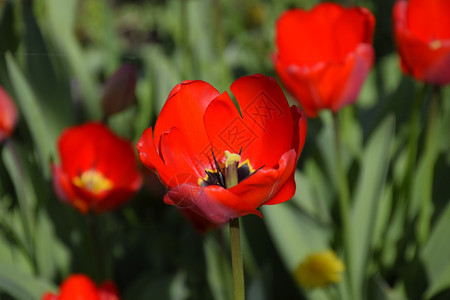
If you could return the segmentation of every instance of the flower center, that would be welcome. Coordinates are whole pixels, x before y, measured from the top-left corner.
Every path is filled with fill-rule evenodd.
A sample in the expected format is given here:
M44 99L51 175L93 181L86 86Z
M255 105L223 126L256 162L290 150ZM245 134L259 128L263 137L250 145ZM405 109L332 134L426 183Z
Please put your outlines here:
M429 47L433 50L436 50L442 47L442 42L439 40L435 40L429 43Z
M256 172L263 167L256 170L251 166L249 159L244 160L246 161L240 162L241 158L240 154L225 151L225 162L218 162L215 156L213 151L211 149L216 169L205 169L206 177L198 179L198 184L203 187L211 185L217 185L221 186L225 188L230 188L236 185Z
M85 189L94 194L99 194L105 191L112 189L113 185L113 182L107 178L101 173L95 170L91 169L82 173L80 176L77 176L72 179L72 183L78 187Z

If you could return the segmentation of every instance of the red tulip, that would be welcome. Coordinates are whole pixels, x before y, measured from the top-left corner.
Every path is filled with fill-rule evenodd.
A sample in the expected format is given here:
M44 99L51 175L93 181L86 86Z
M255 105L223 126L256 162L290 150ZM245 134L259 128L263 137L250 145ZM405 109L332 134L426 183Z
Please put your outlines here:
M69 276L62 284L59 295L52 294L47 292L42 296L42 300L119 300L119 298L117 290L113 283L107 281L98 288L95 285L87 276L79 274Z
M397 46L401 59L402 70L419 80L438 85L450 84L450 1L446 0L435 0L431 1L421 0L399 0L394 4L393 16L394 30Z
M335 112L344 106L355 102L361 87L373 63L374 53L372 42L375 20L372 14L365 8L355 7L346 9L335 3L320 3L310 11L299 9L288 10L278 19L276 31L276 41L278 52L273 55L276 70L284 84L291 93L300 103L308 116L315 117L321 109L329 109Z
M295 192L294 174L297 161L304 143L306 132L306 119L302 111L295 107L289 107L282 91L274 79L259 74L238 79L231 86L240 108L239 113L226 91L221 94L213 87L204 81L184 81L173 89L157 120L155 127L146 129L140 139L137 146L140 158L146 166L158 172L161 181L170 189L164 198L165 203L189 209L211 222L217 224L225 223L231 219L249 214L261 215L257 208L264 204L275 204L283 202L291 198ZM226 178L230 175L237 181L233 187Z
M140 188L142 179L136 168L134 152L129 142L118 137L105 126L99 123L86 123L86 124L69 128L64 131L60 137L58 145L61 162L61 166L52 166L54 187L57 194L62 200L74 206L82 213L86 213L90 210L98 213L114 209L126 201Z
M0 86L0 142L11 135L15 127L17 122L18 116L17 110L13 102L7 92Z

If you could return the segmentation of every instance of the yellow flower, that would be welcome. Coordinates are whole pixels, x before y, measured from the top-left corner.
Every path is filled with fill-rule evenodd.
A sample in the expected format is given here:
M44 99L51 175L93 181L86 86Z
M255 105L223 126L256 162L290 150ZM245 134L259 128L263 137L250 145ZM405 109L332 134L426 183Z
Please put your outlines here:
M295 276L299 284L305 288L325 287L329 284L336 283L341 280L341 272L344 271L345 267L344 263L338 258L334 251L330 250L326 250L324 251L316 252L309 255L304 261L300 263L295 272Z

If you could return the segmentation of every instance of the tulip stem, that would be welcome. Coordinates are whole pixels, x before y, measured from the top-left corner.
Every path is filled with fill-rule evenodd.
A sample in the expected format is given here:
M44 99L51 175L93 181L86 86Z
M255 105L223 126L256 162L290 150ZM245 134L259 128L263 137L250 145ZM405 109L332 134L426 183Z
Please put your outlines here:
M439 128L437 128L438 109L441 98L441 90L439 86L433 86L430 106L428 115L427 126L425 134L425 145L423 158L425 162L425 168L426 172L422 182L424 191L423 193L421 207L419 214L418 236L417 238L418 242L421 246L428 240L430 229L432 210L433 179L434 175L434 169L439 152L438 145L439 136L435 133L439 133Z
M351 299L355 299L355 290L353 278L353 271L351 263L352 259L352 247L350 221L350 194L347 176L343 164L343 158L341 144L339 122L337 113L333 113L333 120L335 136L336 150L337 174L338 178L339 206L340 216L342 228L342 236L346 269L347 283L348 291Z
M86 218L88 227L88 233L92 249L93 254L93 258L94 258L97 264L97 270L96 274L98 275L101 280L105 279L104 264L102 253L101 243L99 243L99 239L100 239L97 216L92 213L89 213Z
M234 300L244 300L245 298L244 274L243 269L243 265L241 245L240 236L240 225L239 218L235 218L230 220L230 231L231 251L232 267L234 294Z

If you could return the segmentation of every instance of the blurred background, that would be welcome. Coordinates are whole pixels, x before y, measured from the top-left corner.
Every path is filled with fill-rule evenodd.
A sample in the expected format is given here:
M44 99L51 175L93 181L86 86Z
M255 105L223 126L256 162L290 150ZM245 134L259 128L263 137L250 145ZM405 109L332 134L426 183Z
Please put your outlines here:
M61 282L72 273L85 273L99 284L106 279L113 279L123 299L232 299L232 284L229 257L228 227L201 232L175 208L164 204L162 198L166 191L155 175L141 166L145 182L139 193L127 204L113 212L85 216L57 199L52 188L50 162L58 162L56 140L65 127L91 120L103 120L101 102L105 83L124 62L136 66L137 79L134 103L107 118L107 124L118 134L136 144L144 129L153 125L171 89L182 80L206 80L221 92L227 90L233 81L241 76L259 73L277 78L270 55L275 51L274 38L276 20L284 10L295 7L310 8L319 2L311 0L147 0L0 0L0 84L8 91L19 110L19 121L12 138L2 145L0 167L0 299L39 299L45 290L56 291ZM450 92L448 88L441 89L440 114L433 137L437 150L429 155L425 146L429 101L422 101L419 117L417 160L408 168L408 139L410 135L412 102L424 85L401 73L393 39L391 17L393 0L344 1L340 4L365 6L376 16L375 45L376 61L355 105L343 109L340 116L345 169L349 180L353 209L350 215L354 227L356 282L362 299L450 299L450 184L450 138ZM340 224L337 203L333 130L331 114L323 113L319 118L308 120L308 137L296 171L297 192L293 199L281 205L262 208L263 219L250 215L242 218L245 275L248 299L332 299L345 294L339 284L328 289L306 290L300 287L293 274L299 263L311 252L331 248L340 253ZM433 90L425 86L423 96L430 98ZM406 176L410 185L404 186ZM286 92L289 102L295 103Z

